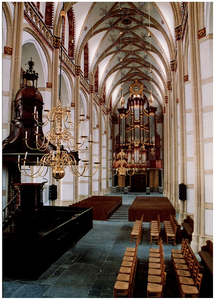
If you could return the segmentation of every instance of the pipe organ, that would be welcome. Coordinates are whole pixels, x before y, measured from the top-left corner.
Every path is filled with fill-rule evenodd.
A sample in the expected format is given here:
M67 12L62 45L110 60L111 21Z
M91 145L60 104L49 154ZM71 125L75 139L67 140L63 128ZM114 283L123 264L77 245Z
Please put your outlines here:
M117 168L123 164L119 162L123 152L124 165L125 171L124 175L132 175L140 173L150 169L157 170L162 168L162 164L160 156L160 136L157 132L157 116L156 114L157 108L153 106L153 98L152 91L149 100L143 93L143 84L136 79L134 83L130 87L130 95L127 102L127 108L122 103L122 107L118 109L119 115L119 133L116 137L115 141L113 159L114 157L113 166L117 174Z

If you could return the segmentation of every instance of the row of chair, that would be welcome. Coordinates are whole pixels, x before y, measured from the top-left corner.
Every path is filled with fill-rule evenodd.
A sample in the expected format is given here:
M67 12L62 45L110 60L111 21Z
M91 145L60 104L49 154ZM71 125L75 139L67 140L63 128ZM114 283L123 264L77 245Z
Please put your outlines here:
M164 287L166 279L166 275L164 261L164 257L162 239L160 239L158 243L159 244L159 248L157 249L151 248L149 254L149 265L148 269L147 288L147 298L162 297L163 297L164 293Z
M116 282L114 286L114 298L124 296L131 297L133 296L133 292L135 279L137 264L137 256L138 242L136 242L136 244L135 248L127 247L124 255L123 259L117 278Z
M160 215L158 214L157 220L153 220L152 219L151 224L150 239L151 245L153 241L158 242L159 242L160 238L161 225L160 224Z
M187 240L183 240L181 250L173 249L172 248L171 254L172 260L177 281L181 296L182 297L199 297L199 294L201 286L203 275L201 272L201 267L199 263L188 242L190 242Z
M141 240L142 234L142 224L144 216L143 214L140 220L136 220L132 229L131 236L131 244L136 238L136 243L137 241L139 245Z
M166 221L165 220L163 221L164 225L165 233L166 237L166 241L168 245L168 242L172 242L174 246L175 244L176 246L176 237L177 227L171 214L170 216L170 220Z

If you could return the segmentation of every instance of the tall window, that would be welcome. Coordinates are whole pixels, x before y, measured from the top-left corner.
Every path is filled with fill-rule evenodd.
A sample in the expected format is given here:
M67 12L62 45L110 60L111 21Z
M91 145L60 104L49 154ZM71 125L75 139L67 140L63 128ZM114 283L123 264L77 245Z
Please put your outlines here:
M48 27L52 28L53 26L53 21L54 7L54 3L52 2L46 2L45 15L45 23L47 26Z
M87 42L84 48L84 76L87 80L89 77L89 47L88 42Z
M106 82L104 86L103 99L104 104L106 101Z
M95 93L98 93L98 87L99 73L99 67L97 67L95 75L94 88L95 86Z
M75 42L75 24L74 13L72 7L71 7L67 13L69 26L69 40L68 44L69 42L68 49L68 54L70 58L74 59Z

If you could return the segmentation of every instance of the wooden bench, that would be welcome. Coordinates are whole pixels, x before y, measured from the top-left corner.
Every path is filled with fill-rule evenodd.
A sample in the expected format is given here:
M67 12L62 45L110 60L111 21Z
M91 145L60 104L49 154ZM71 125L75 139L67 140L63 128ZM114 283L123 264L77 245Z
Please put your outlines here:
M201 260L203 264L210 272L213 276L213 242L209 240L207 240L205 245L201 247L201 251L198 252L201 258Z
M192 235L193 231L194 223L193 219L188 215L187 217L182 223L184 234L185 235L184 238L188 238L191 243L192 239Z
M173 215L172 215L174 222L177 228L176 235L176 241L177 243L181 243L182 239L181 234L181 226L178 222L175 216Z
M92 207L93 209L93 220L108 220L112 215L122 204L122 197L120 196L92 196L72 205L68 205L71 207Z

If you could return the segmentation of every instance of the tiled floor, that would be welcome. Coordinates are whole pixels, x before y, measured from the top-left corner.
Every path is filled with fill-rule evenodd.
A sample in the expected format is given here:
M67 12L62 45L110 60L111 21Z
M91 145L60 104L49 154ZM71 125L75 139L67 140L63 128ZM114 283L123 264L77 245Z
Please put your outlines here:
M113 289L126 247L131 246L130 239L131 230L133 226L133 222L123 221L94 221L92 230L79 241L76 246L69 250L44 273L36 280L15 280L7 278L3 278L3 297L8 298L104 298L113 298ZM148 256L151 245L149 241L149 223L143 223L144 231L142 241L138 248L137 256L138 258L138 264L135 284L133 298L146 298L147 272ZM178 298L180 296L173 272L171 261L171 247L180 248L180 245L174 246L164 244L164 249L167 278L165 288L165 297ZM122 194L123 198L123 205L130 205L138 194ZM154 243L153 247L157 247Z

